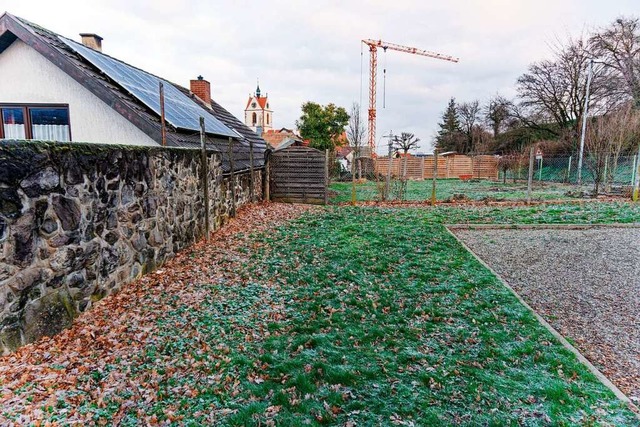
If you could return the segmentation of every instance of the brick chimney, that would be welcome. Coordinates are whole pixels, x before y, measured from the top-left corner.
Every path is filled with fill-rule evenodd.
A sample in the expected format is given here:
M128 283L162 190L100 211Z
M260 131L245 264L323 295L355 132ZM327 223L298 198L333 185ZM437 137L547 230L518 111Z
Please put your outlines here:
M102 52L102 42L103 38L96 34L92 33L80 33L81 39L82 44L85 46L100 52Z
M190 90L208 105L211 103L211 95L210 82L206 80L205 81L201 75L195 80L190 80Z

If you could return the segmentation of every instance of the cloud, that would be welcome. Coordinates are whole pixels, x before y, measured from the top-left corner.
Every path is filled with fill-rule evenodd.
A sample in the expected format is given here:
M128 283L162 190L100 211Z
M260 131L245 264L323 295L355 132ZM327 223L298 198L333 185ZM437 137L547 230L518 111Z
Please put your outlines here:
M387 108L379 110L378 136L390 131L410 130L422 139L425 148L437 129L437 124L450 96L462 101L478 99L482 102L497 93L513 96L515 81L530 63L550 55L549 44L560 38L579 35L589 28L604 25L623 14L632 15L637 9L634 0L587 1L569 0L451 0L447 2L428 2L415 0L375 0L364 2L346 0L292 1L281 0L258 2L243 0L192 1L180 0L86 2L74 0L63 3L46 1L7 2L8 11L66 36L76 38L79 32L96 32L104 37L104 50L111 55L182 85L200 74L212 82L213 96L235 115L242 117L247 98L259 76L262 90L269 93L276 126L292 127L300 113L300 105L308 100L324 103L333 102L347 108L362 95L362 111L367 113L369 52L359 44L362 38L374 38L457 56L462 60L457 64L394 52L387 52ZM382 82L380 78L378 106L382 106Z

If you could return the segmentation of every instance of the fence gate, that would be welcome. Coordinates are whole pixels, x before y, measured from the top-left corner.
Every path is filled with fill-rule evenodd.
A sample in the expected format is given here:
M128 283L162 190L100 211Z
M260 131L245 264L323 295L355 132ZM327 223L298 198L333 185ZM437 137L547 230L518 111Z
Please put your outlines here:
M277 150L272 153L270 161L270 192L271 200L276 201L294 203L327 204L328 168L326 152L307 147L291 146L281 150Z

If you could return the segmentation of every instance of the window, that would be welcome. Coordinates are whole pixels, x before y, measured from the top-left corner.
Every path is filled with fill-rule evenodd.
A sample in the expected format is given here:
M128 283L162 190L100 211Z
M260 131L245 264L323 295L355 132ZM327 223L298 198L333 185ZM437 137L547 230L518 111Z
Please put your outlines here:
M254 111L254 113L252 113L252 125L256 125L257 121L257 115Z
M71 141L68 106L46 105L0 105L0 116L2 119L0 126L0 138L7 139L29 139L64 142Z
M26 139L26 130L24 116L24 110L21 108L2 108L2 123L4 138L11 139Z
M266 124L269 125L270 118L268 113L266 116Z

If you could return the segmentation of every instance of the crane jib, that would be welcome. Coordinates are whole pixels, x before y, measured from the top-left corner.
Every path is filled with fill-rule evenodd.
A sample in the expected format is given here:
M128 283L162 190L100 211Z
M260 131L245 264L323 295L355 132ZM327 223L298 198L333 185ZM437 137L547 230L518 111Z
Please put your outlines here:
M459 58L438 53L420 49L382 41L382 40L365 39L361 41L369 46L370 56L370 76L369 99L368 122L368 141L373 154L375 153L376 121L376 98L377 76L377 48L383 48L385 52L389 49L401 52L424 56L447 61L456 63L459 62Z

